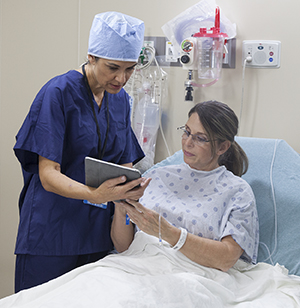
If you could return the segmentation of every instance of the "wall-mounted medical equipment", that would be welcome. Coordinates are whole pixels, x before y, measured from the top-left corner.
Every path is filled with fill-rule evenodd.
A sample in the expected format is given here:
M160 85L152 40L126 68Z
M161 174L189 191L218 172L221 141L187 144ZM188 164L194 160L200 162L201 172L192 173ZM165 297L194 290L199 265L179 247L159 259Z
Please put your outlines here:
M245 62L245 67L256 68L280 68L280 62L281 42L272 40L244 40L242 47L242 53L243 65L246 58L249 60Z
M203 0L183 12L163 26L162 29L167 38L171 41L175 49L179 51L179 58L183 68L189 72L185 84L185 100L193 100L192 93L195 87L206 87L212 85L218 81L221 75L224 56L226 52L226 44L229 39L233 39L236 34L236 27L224 15L216 4L214 0Z
M196 33L193 36L183 40L181 44L181 50L180 61L185 69L189 70L188 74L188 78L185 84L186 93L185 100L189 101L193 100L192 92L193 90L193 86L202 87L211 85L218 81L221 75L222 66L224 55L226 51L226 40L229 35L220 32L220 10L217 6L215 16L215 26L210 28L203 27ZM202 79L213 79L213 81L205 84L198 84L193 79L193 74L194 70L198 72L197 78Z
M175 67L182 67L180 60L180 52L177 51L167 37L159 36L145 36L144 38L146 43L155 48L155 57L160 67L168 67L166 68ZM224 60L223 58L222 68L235 68L236 64L236 38L228 38L226 45L228 51L225 55Z

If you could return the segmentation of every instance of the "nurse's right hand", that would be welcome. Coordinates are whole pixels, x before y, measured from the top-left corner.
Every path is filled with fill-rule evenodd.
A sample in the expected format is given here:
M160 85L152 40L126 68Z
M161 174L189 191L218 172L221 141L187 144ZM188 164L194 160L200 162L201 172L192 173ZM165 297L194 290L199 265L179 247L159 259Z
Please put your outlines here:
M104 203L110 201L126 199L130 199L137 200L143 195L144 191L149 184L152 178L140 178L129 182L125 184L122 184L127 181L125 175L117 178L111 179L106 181L97 188L96 189L92 189L90 198L87 200L92 203Z
M59 164L46 158L39 156L39 175L42 185L46 191L52 192L65 197L74 199L87 200L92 203L96 203L98 204L110 201L126 199L138 200L143 194L151 179L140 178L127 183L123 185L119 185L127 181L124 176L108 180L97 188L93 188L85 185L74 180L61 173L61 168ZM140 186L136 188L139 184Z

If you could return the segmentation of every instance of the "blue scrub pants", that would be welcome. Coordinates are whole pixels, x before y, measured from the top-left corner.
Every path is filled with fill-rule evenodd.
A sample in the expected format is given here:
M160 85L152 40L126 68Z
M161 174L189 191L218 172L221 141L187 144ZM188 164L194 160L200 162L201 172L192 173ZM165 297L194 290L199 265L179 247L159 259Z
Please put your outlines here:
M90 263L94 262L104 257L108 254L108 250L104 252L75 256L39 256L23 254L16 255L15 282L15 291L16 293L24 289L27 289L41 284L58 277L80 266Z

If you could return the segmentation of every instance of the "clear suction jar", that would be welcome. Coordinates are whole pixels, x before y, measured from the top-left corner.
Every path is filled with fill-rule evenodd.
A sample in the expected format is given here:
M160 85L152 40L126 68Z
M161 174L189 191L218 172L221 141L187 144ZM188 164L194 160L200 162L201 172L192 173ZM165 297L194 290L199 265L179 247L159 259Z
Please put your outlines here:
M197 37L198 45L198 79L219 79L221 75L223 59L224 45L225 38L221 36L219 37Z

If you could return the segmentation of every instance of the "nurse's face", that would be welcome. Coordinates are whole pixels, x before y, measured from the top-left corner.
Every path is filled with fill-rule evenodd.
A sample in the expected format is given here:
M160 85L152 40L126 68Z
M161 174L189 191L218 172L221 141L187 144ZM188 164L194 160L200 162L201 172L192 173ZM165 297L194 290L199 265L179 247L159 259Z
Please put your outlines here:
M128 80L133 72L135 67L137 63L135 62L109 60L101 58L96 61L94 57L90 62L92 66L92 77L94 82L94 86L99 90L103 90L108 92L114 94L118 93L125 85Z
M212 146L211 142L214 141L200 143L193 140L191 135L183 134L182 139L182 148L184 156L184 160L191 168L204 171L210 171L218 167L218 159L220 155L224 153L216 143L217 148L215 154L212 153ZM209 141L208 136L200 121L197 113L193 113L188 120L185 126L186 131L191 134L200 136L203 139Z

